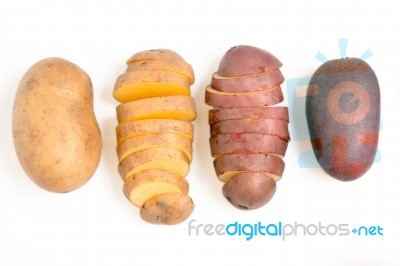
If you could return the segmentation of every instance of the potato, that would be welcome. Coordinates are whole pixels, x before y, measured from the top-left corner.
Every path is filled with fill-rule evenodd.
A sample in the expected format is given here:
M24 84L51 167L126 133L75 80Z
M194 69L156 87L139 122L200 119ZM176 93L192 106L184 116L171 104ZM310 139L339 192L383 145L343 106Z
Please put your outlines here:
M255 133L260 134L277 136L284 139L289 140L290 138L288 130L288 126L286 122L282 120L270 119L254 119L245 119L227 120L212 124L210 128L211 130L211 136L220 134L243 133Z
M158 133L156 134L149 134L141 135L129 138L125 140L118 144L117 149L117 154L120 162L129 155L139 151L151 148L165 147L169 147L174 148L180 150L184 152L190 163L192 159L192 142L190 139L180 135L171 133Z
M160 195L156 196L146 202L141 209L140 213L142 218L146 221L150 223L157 224L165 224L170 225L177 224L183 221L189 217L193 211L194 205L192 199L187 195L183 195L175 193L167 193Z
M189 96L169 96L165 97L157 97L139 100L122 104L117 107L117 113L118 123L123 123L136 120L149 119L171 119L187 121L193 121L196 117L196 113L195 104L193 98Z
M168 49L154 49L150 50L147 50L136 53L127 61L127 64L129 64L136 61L159 60L171 60L182 61L184 60L180 55L173 51Z
M226 183L224 185L222 190L225 197L232 205L240 209L251 210L259 208L263 206L268 203L275 193L276 189L276 184L275 180L261 173L242 173L233 177Z
M245 76L266 73L279 69L282 65L280 61L276 57L270 53L262 49L256 47L245 45L241 45L230 48L225 54L221 60L218 71L219 76L232 77Z
M147 119L145 120L140 120L119 124L116 129L116 132L118 143L120 143L126 139L131 137L138 136L146 134L167 133L171 133L188 138L192 141L194 133L194 128L193 124L187 121L183 121L172 119Z
M213 124L222 121L226 120L243 119L260 118L273 119L283 120L289 123L289 116L287 107L259 107L257 108L223 108L213 109L209 110L209 124Z
M131 203L140 208L144 205L145 202L154 197L163 194L167 193L188 194L189 187L188 183L185 178L177 175L165 170L155 169L143 171L134 175L128 180L124 183L124 193L125 195Z
M368 64L361 59L353 58L348 58L328 61L318 68L311 79L306 100L306 110L310 135L315 155L321 167L331 176L341 181L352 181L362 176L371 167L376 153L379 135L380 113L380 92L378 80L374 72Z
M267 73L248 76L232 77L225 77L221 76L217 73L214 73L212 78L211 87L216 90L230 93L251 92L264 90L277 87L284 82L284 78L281 72L277 69Z
M136 61L129 63L125 73L130 73L140 71L158 71L173 72L185 76L189 81L190 85L194 83L194 74L192 66L181 60L150 60L146 61Z
M178 73L163 71L148 71L138 71L126 73L119 76L114 87L114 98L120 102L124 103L137 100L155 97L177 95L181 95L190 96L190 84L188 78Z
M21 81L17 90L14 103L12 122L14 144L18 158L27 175L40 187L51 192L67 192L75 190L85 184L94 173L99 163L102 144L99 128L93 111L93 91L91 81L88 75L76 65L64 59L58 58L47 58L36 63L26 72Z
M185 177L189 171L189 162L186 155L182 151L172 148L167 148L162 147L158 148L153 148L144 150L131 154L121 161L119 164L118 170L121 177L124 181L128 180L132 176L137 173L141 171L152 169L162 169L170 171L175 174Z
M283 96L281 88L277 87L265 90L253 92L235 93L231 93L223 92L215 90L209 85L206 89L205 100L206 104L216 107L227 108L237 108L256 107L260 107L272 105L277 104L283 101Z
M212 156L217 158L225 154L258 154L256 153L265 154L271 154L275 155L279 157L284 157L287 149L288 144L288 140L275 136L259 134L247 133L229 133L227 134L221 134L215 135L210 138L210 144Z
M243 172L260 172L267 175L271 177L276 181L279 181L283 173L285 166L284 161L280 158L276 156L267 154L227 154L215 159L214 164L215 170L218 177L222 182L226 183L231 177Z

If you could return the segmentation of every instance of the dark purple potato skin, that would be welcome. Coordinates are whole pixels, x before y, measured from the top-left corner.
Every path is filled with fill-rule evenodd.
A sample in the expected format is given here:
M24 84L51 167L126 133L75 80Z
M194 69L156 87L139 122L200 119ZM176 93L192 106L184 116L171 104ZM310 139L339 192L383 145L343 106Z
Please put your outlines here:
M318 68L310 80L306 100L306 112L311 141L315 155L321 167L331 176L342 181L351 181L360 177L370 168L373 163L377 149L379 135L380 115L380 90L377 78L370 66L363 60L356 58L347 58L328 61Z
M251 210L259 208L263 206L268 203L275 193L276 189L276 184L275 180L261 173L253 173L242 173L235 176L230 179L223 187L223 194L228 201L235 207L244 210Z

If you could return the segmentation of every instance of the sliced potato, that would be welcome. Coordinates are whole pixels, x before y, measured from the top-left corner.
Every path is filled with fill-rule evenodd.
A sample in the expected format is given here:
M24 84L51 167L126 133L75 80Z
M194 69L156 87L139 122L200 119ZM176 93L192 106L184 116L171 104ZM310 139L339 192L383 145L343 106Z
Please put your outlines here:
M192 199L187 195L183 195L175 193L166 193L154 197L147 201L142 207L140 212L142 219L150 223L157 224L166 224L168 225L177 224L185 220L193 212L194 206Z
M180 176L186 176L189 171L189 162L186 155L181 151L177 149L171 148L153 148L139 151L128 156L119 163L118 171L120 175L125 181L135 174L142 171L152 169L161 169L168 170Z
M190 84L194 84L194 74L193 69L191 65L181 60L149 60L145 61L136 61L129 63L127 68L126 73L141 71L160 71L173 72L184 76L189 80Z
M152 60L177 60L184 61L184 60L180 55L173 51L168 49L153 49L151 50L147 50L136 53L132 56L130 58L127 62L127 64L131 64L130 63L135 61Z
M165 147L169 147L174 148L180 150L184 152L190 162L192 159L192 142L190 139L183 136L171 133L159 133L155 134L149 134L141 135L129 138L121 142L117 147L117 153L120 162L129 155L139 151L151 148Z
M248 108L223 108L213 109L209 110L209 124L214 124L214 123L226 120L243 119L260 118L284 120L288 123L289 119L288 108L279 106L280 107L270 107Z
M247 172L257 172L262 173L272 178L277 181L281 178L285 167L284 161L279 157L267 154L227 154L229 155L224 155L214 160L214 165L216 173L218 177L221 181L226 183L230 178L241 173Z
M173 119L187 121L193 121L196 117L196 113L195 104L193 98L189 96L168 96L166 97L157 97L139 100L123 104L120 104L117 108L117 113L118 123L122 123L136 120L149 119Z
M130 202L136 206L140 208L148 200L156 196L167 193L188 194L189 187L188 183L185 178L177 175L166 170L154 169L144 171L140 172L134 175L128 180L124 183L124 193Z
M177 73L164 71L137 71L122 74L118 78L115 85L113 94L115 99L122 103L148 98L175 95L183 95L190 96L190 83L187 77Z
M172 133L193 140L194 130L193 124L187 121L183 121L172 119L147 119L143 120L140 120L119 124L116 129L116 133L118 142L119 143L123 141L127 138L148 134L165 133Z
M225 108L238 108L259 107L263 107L272 105L277 104L283 101L283 95L280 86L274 88L253 92L233 93L223 92L213 89L209 84L206 89L205 100L206 104L216 107Z

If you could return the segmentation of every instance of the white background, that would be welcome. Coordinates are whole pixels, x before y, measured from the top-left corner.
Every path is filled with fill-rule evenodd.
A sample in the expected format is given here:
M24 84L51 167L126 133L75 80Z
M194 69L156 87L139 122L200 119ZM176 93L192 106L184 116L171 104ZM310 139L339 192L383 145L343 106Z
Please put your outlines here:
M400 179L398 170L400 77L400 18L396 1L189 1L66 1L0 0L0 265L210 265L214 264L227 265L400 265L399 239L400 235ZM215 175L208 143L207 107L204 102L204 89L226 50L237 44L249 44L263 48L275 54L283 63L282 71L287 79L308 76L322 63L314 58L319 50L331 59L340 57L337 39L349 39L347 56L359 57L369 47L374 54L367 61L377 73L381 88L383 129L380 134L379 148L382 154L381 163L375 165L359 180L349 183L338 182L317 169L306 169L298 167L297 160L300 153L311 148L308 141L292 141L287 152L285 173L271 202L259 210L246 212L235 209L222 197L221 186ZM197 79L192 88L198 111L198 118L195 122L194 158L188 178L196 208L190 219L196 219L196 223L253 223L258 222L347 223L353 226L378 225L384 227L384 236L349 237L291 237L285 241L271 237L258 237L248 242L242 237L188 236L188 220L177 226L155 226L141 221L138 210L127 201L122 192L122 183L117 171L115 128L116 124L115 109L117 102L111 97L115 78L125 70L125 62L133 53L152 48L167 48L177 51L193 66ZM103 142L102 158L96 173L84 187L67 194L53 194L40 189L23 173L14 151L11 132L11 118L14 95L22 75L35 62L49 56L63 57L81 66L90 76L94 85L96 114L102 132ZM283 92L287 95L286 87L283 83Z

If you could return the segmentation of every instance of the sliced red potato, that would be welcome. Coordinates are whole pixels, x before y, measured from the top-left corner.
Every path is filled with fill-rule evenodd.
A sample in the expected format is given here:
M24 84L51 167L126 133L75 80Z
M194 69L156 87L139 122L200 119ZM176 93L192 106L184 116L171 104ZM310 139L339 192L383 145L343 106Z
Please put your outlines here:
M288 124L289 120L288 107L257 107L255 108L218 108L209 110L209 124L213 124L220 121L228 120L241 119L260 118L277 119L286 121Z
M272 105L282 102L284 98L281 89L278 85L277 87L265 90L253 92L237 93L231 93L223 92L213 89L210 84L206 88L205 100L206 104L216 107L227 108L239 108L256 107L260 107Z

